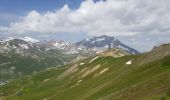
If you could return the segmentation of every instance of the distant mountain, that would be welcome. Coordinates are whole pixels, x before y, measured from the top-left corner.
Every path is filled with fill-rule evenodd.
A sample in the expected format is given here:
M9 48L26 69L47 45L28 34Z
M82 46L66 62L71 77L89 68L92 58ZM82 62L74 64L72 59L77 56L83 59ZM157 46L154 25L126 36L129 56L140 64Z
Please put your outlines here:
M35 43L39 41L39 40L34 39L30 37L6 37L8 38L4 38L0 39L1 42L5 41L9 41L14 39L18 39L23 40L27 42L30 42Z
M92 49L98 51L102 51L112 48L119 48L124 50L130 53L131 54L136 54L140 53L136 50L124 44L117 39L116 38L105 35L101 35L103 36L95 36L91 38L88 38L76 43L76 44L78 47L82 47Z
M40 71L47 68L51 67L64 65L71 62L71 61L76 59L79 58L87 57L95 54L96 53L88 50L79 50L73 46L73 48L71 43L60 42L56 41L49 41L43 42L41 43L40 41L27 37L25 38L9 38L1 39L0 42L0 72L1 74L0 79L8 79L16 77L17 73L28 74L30 74L34 72Z
M9 78L11 75L12 77L17 73L30 74L34 72L40 71L46 68L57 66L59 66L67 64L73 61L77 61L77 60L86 58L87 57L93 56L105 50L110 49L114 50L113 51L109 50L107 52L107 54L114 56L120 56L125 55L127 54L123 52L128 52L128 54L136 54L139 52L129 47L120 42L118 39L104 35L105 36L94 37L87 39L85 39L81 41L76 43L72 43L64 41L58 41L54 40L48 41L41 41L28 37L19 38L21 37L14 38L12 37L1 39L0 40L0 72L4 73L8 73L6 74L0 75L7 78ZM12 70L10 69L16 69L14 70L10 71Z
M62 41L50 40L52 41L45 41L41 42L41 40L38 44L41 46L42 46L48 50L51 49L57 49L62 51L68 54L74 54L79 53L79 49L75 47L77 46L73 45L75 44L73 43Z
M30 37L25 37L23 38L19 38L19 39L29 42L35 43L39 41L39 40L34 39Z
M109 49L114 48L118 48L124 50L129 53L132 54L136 54L140 53L136 50L124 44L117 39L116 38L105 35L101 35L103 36L97 36L99 37L96 36L89 38L83 40L75 43L72 43L64 41L58 41L54 40L50 41L39 41L39 43L38 44L45 47L49 49L59 49L66 52L67 53L73 53L71 54L82 52L87 52L91 51L95 52L99 52Z
M29 42L19 38L6 38L8 39L1 40L0 43L0 53L10 53L8 52L13 51L15 53L22 54L29 53L33 52L40 51L40 47L36 45L32 42L29 41Z

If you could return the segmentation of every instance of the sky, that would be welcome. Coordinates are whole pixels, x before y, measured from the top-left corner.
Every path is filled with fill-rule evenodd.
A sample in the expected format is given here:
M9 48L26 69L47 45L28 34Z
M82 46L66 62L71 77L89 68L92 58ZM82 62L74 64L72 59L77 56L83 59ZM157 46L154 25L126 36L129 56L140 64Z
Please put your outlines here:
M159 45L163 43L170 43L170 11L169 13L170 5L170 0L0 0L0 38L9 37L9 36L20 37L28 36L34 38L44 40L48 40L52 39L59 40L63 40L73 42L79 41L85 38L93 36L107 35L116 37L125 44L126 44L140 51L147 51L152 49L154 45Z

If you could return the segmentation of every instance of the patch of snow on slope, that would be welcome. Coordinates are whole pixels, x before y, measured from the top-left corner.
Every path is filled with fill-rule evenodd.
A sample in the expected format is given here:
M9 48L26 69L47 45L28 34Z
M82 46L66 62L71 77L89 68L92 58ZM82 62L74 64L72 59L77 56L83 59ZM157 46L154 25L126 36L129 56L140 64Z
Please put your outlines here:
M92 59L89 63L93 62L95 60L100 57L98 56L96 56L96 57Z
M93 76L96 77L100 75L109 70L109 68L106 68L102 70L98 73Z
M91 42L91 43L95 43L97 41L94 40L92 41Z
M97 51L96 53L98 54L102 52L103 51Z
M88 39L86 39L86 41L91 41Z
M127 65L131 65L132 64L132 60L130 60L126 62Z
M109 68L107 68L103 69L103 70L99 72L99 75L109 70Z
M15 49L18 48L14 45L11 46Z
M84 49L80 47L76 48L79 50L83 50Z
M63 43L59 43L57 42L53 45L56 47L60 49L64 49L65 44Z
M105 40L105 38L99 38L95 40L99 42Z
M24 44L19 44L19 46L25 49L29 49L28 45Z
M20 38L23 40L29 42L31 42L34 43L39 41L30 37L23 37L25 38Z
M5 46L6 47L10 46L9 45L8 41Z
M109 48L105 47L93 47L92 50L97 51L102 51L100 52L107 50Z
M86 63L80 63L80 65L84 65Z
M29 42L31 42L34 43L39 41L30 37L23 37L25 38L17 37L8 37L6 38L1 40L1 42L5 42L15 39L19 39Z
M115 53L120 49L117 49L113 52Z
M9 37L3 40L4 41L9 41L15 39L11 37Z

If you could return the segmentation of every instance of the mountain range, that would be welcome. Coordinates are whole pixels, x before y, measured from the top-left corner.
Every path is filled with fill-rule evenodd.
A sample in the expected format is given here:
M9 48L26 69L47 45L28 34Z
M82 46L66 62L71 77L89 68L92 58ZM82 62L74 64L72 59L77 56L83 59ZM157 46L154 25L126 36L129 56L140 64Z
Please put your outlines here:
M56 40L42 41L34 39L29 37L19 38L15 38L9 37L4 39L0 39L1 51L2 52L4 51L2 50L7 50L7 51L11 49L15 49L19 47L20 49L24 49L43 48L47 50L52 49L57 49L65 51L65 52L75 54L73 53L78 53L82 50L86 50L97 51L95 52L100 51L98 52L103 51L112 48L119 48L126 51L131 54L136 54L140 53L136 50L124 44L117 39L116 38L105 35L101 35L103 36L96 36L89 38L83 40L75 43L72 43L60 40Z
M0 65L1 79L6 79L15 78L18 73L23 74L29 74L37 72L50 67L61 66L72 62L77 60L96 55L97 54L108 49L115 48L120 49L130 54L136 54L140 53L136 50L120 42L119 40L108 36L105 35L101 36L96 36L82 40L82 41L76 43L72 43L63 41L53 40L47 41L43 41L37 40L29 37L19 38L21 37L14 38L10 37L2 39L0 39Z

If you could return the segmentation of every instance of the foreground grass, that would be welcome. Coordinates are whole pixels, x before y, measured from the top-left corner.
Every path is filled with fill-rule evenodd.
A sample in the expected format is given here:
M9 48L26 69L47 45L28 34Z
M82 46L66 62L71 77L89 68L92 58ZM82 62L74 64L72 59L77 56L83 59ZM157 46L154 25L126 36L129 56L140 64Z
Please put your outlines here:
M164 57L163 59L154 61L143 65L138 65L137 61L140 56L136 56L130 55L132 56L125 56L120 58L106 57L101 57L90 63L88 62L92 59L88 59L78 62L76 67L74 68L74 64L67 65L60 68L54 68L46 70L31 76L26 76L12 82L6 86L0 88L1 95L3 94L6 100L65 100L169 100L170 98L170 56ZM126 65L126 62L133 59L133 60L131 65ZM104 69L108 69L106 72L101 73ZM86 63L83 65L79 65L79 63ZM66 70L72 69L70 72ZM63 75L64 72L67 75Z

